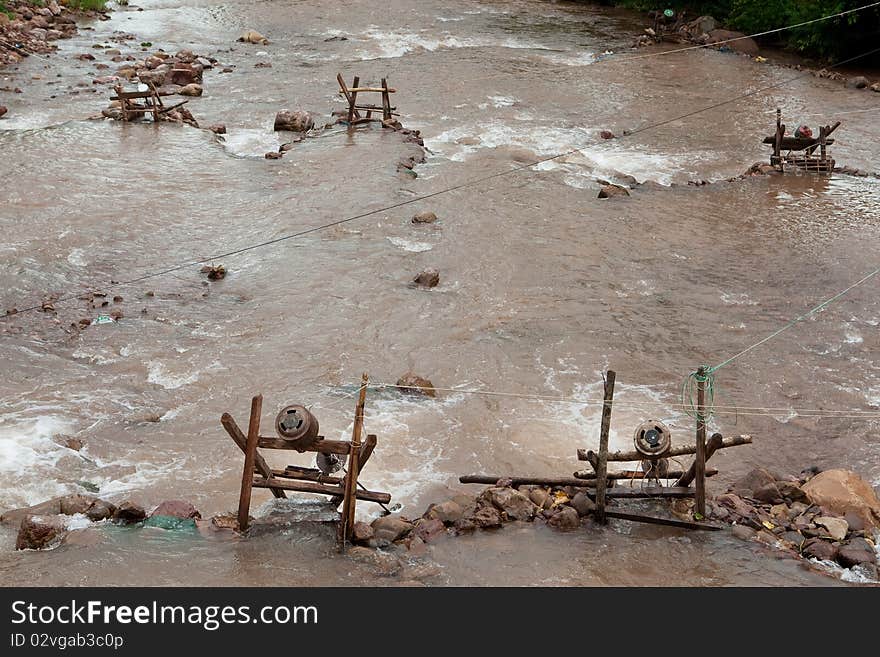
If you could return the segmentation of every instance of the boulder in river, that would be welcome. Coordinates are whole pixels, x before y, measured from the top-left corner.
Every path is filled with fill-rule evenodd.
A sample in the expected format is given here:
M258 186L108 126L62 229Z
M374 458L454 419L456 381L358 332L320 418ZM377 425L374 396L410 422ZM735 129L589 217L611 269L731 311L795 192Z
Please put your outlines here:
M203 87L199 84L195 83L191 83L186 85L179 89L177 93L182 96L197 97L201 96L203 92Z
M869 86L869 81L863 76L853 76L855 77L848 78L846 84L847 88L861 89L865 88Z
M119 503L111 519L118 524L131 524L139 522L145 519L146 515L144 508L128 500Z
M15 550L23 550L28 549L39 550L54 546L66 533L65 525L63 519L58 516L41 516L29 515L22 519L15 545Z
M189 502L178 500L171 500L163 502L151 513L151 517L158 516L163 516L184 519L190 519L201 518L200 512Z
M268 39L254 30L245 30L237 40L239 42L261 45L267 45L270 43Z
M436 397L436 391L431 381L425 378L419 376L412 372L407 372L397 380L396 384L399 390L404 393L422 395L430 397Z
M352 533L352 542L357 545L366 545L372 541L374 537L374 530L372 526L363 522L355 522Z
M844 515L850 513L859 517L866 527L880 527L880 500L871 485L854 472L840 469L826 470L815 476L801 487L811 503L820 506L828 512Z
M492 506L512 520L518 520L529 521L533 519L538 511L538 507L527 496L512 488L500 487L492 487L485 490L477 499L478 506Z
M207 129L216 134L221 135L226 134L227 130L225 124L218 123L216 124L212 124Z
M845 544L841 545L838 551L837 558L838 563L845 567L850 568L859 564L867 563L872 564L876 563L876 554L872 545L866 539L859 537L855 537Z
M0 117L3 117L8 111L7 107L5 106L0 105Z
M202 69L201 65L194 63L177 63L169 72L167 79L170 83L183 86L202 82Z
M805 556L824 561L834 561L838 554L838 547L828 540L820 538L809 538L803 544L801 551Z
M106 501L97 498L86 511L85 514L91 521L96 522L112 518L112 517L116 510L116 506Z
M557 508L556 512L552 516L548 521L548 525L560 530L567 531L577 529L580 525L580 517L577 511L572 507L563 505Z
M615 137L614 133L610 131L606 130L602 130L599 134L600 138L607 140L614 139Z
M305 132L311 130L314 126L314 119L308 112L300 110L293 111L286 109L282 109L276 115L274 123L274 131L282 131Z
M447 525L452 525L457 521L462 518L464 514L464 509L458 503L453 500L448 500L439 504L432 505L425 514L424 518L436 519Z
M746 54L752 56L758 55L760 51L756 41L740 32L722 29L715 29L708 32L708 37L705 43L710 44L715 44L720 42L727 41L723 46L733 51Z
M372 522L372 526L376 539L384 539L393 542L402 538L411 532L413 528L413 524L397 516L390 515L378 518Z
M421 272L413 279L413 283L419 287L428 288L436 287L439 283L440 278L438 270L432 269L426 269Z
M92 496L74 494L65 496L60 499L60 514L67 515L84 514L99 499Z
M428 224L436 222L438 218L435 213L429 211L425 211L417 214L412 217L412 223L417 224Z
M602 186L597 197L601 199L619 196L630 196L629 191L625 188L619 185L609 183Z

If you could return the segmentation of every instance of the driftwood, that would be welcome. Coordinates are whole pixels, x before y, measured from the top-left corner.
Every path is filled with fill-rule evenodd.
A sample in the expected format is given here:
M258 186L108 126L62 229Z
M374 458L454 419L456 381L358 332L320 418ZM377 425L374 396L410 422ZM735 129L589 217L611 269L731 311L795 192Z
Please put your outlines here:
M634 450L627 452L620 451L608 454L608 461L618 462L633 461L640 461L645 460L646 456ZM749 435L743 435L724 439L718 449L748 444L752 444L752 437ZM685 446L674 447L668 452L659 458L696 454L696 445L689 445ZM597 455L591 450L577 449L578 459L582 461L589 461Z

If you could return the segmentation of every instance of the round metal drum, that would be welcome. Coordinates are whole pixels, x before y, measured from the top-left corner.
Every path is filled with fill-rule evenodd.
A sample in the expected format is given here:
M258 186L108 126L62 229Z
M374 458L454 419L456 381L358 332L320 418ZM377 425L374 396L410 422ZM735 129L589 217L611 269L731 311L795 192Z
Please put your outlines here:
M671 446L671 433L668 427L664 423L657 420L649 420L641 424L636 428L634 436L634 446L637 451L647 457L652 458L656 458L661 456L670 450Z
M290 443L293 449L305 450L314 444L318 438L319 425L317 419L302 405L295 404L287 406L281 410L276 418L275 427L279 436Z

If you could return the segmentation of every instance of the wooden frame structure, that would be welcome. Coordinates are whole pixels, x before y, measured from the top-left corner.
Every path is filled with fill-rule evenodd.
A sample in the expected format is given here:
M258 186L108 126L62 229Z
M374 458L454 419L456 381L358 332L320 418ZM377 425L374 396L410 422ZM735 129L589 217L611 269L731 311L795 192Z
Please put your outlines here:
M394 117L401 116L396 112L397 108L391 105L390 94L396 93L396 89L388 87L386 78L381 78L381 87L360 87L360 76L355 76L351 87L347 86L340 72L337 77L341 92L348 104L347 123L351 125L375 121L384 123L394 121ZM367 103L358 104L358 95L364 93L381 93L381 106ZM374 118L373 113L382 111L382 119ZM360 113L365 112L365 116Z
M343 504L338 526L337 541L342 548L351 539L355 518L356 503L358 499L384 505L391 501L389 493L368 491L357 479L376 447L377 437L371 434L362 441L365 401L368 378L364 373L357 403L351 441L326 440L321 436L311 445L303 449L293 448L287 439L260 435L260 418L262 410L262 395L253 396L247 434L245 435L228 412L221 416L221 424L245 456L242 474L238 513L239 530L243 533L248 529L252 488L268 488L276 498L286 498L286 491L331 495L331 503L335 505ZM272 469L259 452L258 448L290 450L347 456L348 469L344 477L327 476L319 470L288 465L284 470Z
M159 92L152 83L146 83L148 90L144 91L125 91L121 85L114 86L115 96L111 96L110 101L120 101L123 122L139 118L147 114L152 114L154 122L159 122L161 115L178 108L187 103L188 99L171 106L165 107L162 101L162 97L172 95L170 92ZM140 104L136 101L144 101Z
M590 463L591 470L575 472L571 478L512 477L489 475L469 475L458 478L461 483L494 484L502 479L510 479L513 485L571 486L595 491L587 493L596 500L596 520L602 524L613 518L692 529L716 530L720 527L699 522L705 518L705 479L716 474L717 470L706 468L706 462L720 449L753 443L751 436L745 435L725 439L717 432L707 440L705 372L701 369L697 375L696 436L695 445L672 447L666 452L650 457L638 451L610 452L608 447L616 374L609 369L604 380L604 391L598 453L591 450L577 449L577 459ZM695 522L678 520L607 510L607 500L613 499L667 498L693 498L695 502ZM635 487L616 486L614 482L639 480L643 483L655 477L646 473L644 468L612 473L608 471L608 462L634 462L638 463L692 454L696 457L687 470L669 471L661 478L675 481L672 486L651 485Z
M765 138L762 143L773 145L773 150L770 160L771 165L783 170L786 163L808 171L823 172L832 172L835 166L835 161L827 155L827 146L834 144L834 139L827 138L842 124L838 121L832 125L819 126L819 137L812 138L789 136L785 136L786 128L781 119L781 110L777 108L776 113L776 130L774 134ZM802 151L801 155L793 154ZM819 154L815 154L818 148Z

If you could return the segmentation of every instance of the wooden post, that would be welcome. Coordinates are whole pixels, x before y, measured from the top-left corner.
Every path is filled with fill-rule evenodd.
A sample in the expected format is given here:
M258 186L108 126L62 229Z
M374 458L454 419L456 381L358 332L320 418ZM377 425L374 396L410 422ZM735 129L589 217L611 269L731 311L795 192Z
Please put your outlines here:
M245 459L242 477L238 515L239 530L244 533L248 527L249 512L253 482L254 467L259 435L260 419L262 404L262 395L257 395L252 400L251 411L245 453Z
M353 121L357 112L355 108L357 95L357 91L350 91L349 106L348 121L350 125ZM353 88L357 88L359 84L359 76L355 76L353 80Z
M596 517L597 521L603 524L607 522L605 512L606 491L607 483L607 468L608 446L610 423L616 374L613 370L608 370L604 387L604 397L602 414L598 463L596 485L596 500L597 508Z
M705 502L705 478L706 444L705 395L707 374L705 368L701 367L696 373L697 387L697 416L696 439L696 452L694 465L695 477L695 515L698 515L701 521L706 515Z
M343 548L346 541L350 540L355 520L357 481L359 470L359 455L361 444L361 436L363 425L366 391L369 380L368 376L365 372L362 376L362 383L357 404L353 429L350 454L348 460L348 470L344 483L344 495L342 516L340 523L339 542ZM358 83L356 77L354 85Z
M337 74L337 80L339 84L343 94L348 102L350 107L354 104L350 94L347 86L341 74ZM359 112L355 109L354 114L356 118L360 118Z
M390 97L386 78L382 78L381 82L382 90L383 120L388 121L392 119Z

